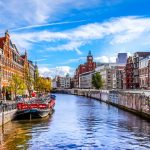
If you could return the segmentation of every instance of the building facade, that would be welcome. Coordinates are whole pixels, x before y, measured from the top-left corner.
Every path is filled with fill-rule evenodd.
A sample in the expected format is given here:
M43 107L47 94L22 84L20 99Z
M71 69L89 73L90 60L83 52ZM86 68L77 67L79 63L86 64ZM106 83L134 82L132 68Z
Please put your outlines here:
M62 77L58 76L57 79L57 88L66 88L67 89L71 87L71 76L70 78L67 74L66 77Z
M92 77L94 73L94 71L90 71L88 72L87 72L80 74L79 79L79 88L83 89L81 88L85 89L88 89L93 88L92 83Z
M29 60L28 62L29 66L29 71L32 79L34 79L35 71L35 66L32 61Z
M55 77L52 81L52 88L55 89L57 88L57 77Z
M8 91L6 87L10 86L9 85L9 81L14 74L18 74L22 79L24 76L24 72L26 64L29 68L29 63L27 59L27 54L25 52L25 55L20 55L20 54L15 44L13 44L10 38L8 31L6 31L4 37L0 37L0 90L1 94L0 94L3 99L11 99L11 95L10 91ZM23 56L25 56L26 54L26 57Z
M140 58L139 63L139 81L140 79L139 86L141 88L148 89L149 87L149 66L150 56L148 56L144 58Z
M6 31L5 36L0 38L0 47L2 51L1 60L0 59L1 63L0 69L1 71L1 91L3 94L3 98L6 99L10 99L10 91L9 93L6 89L7 86L9 86L9 81L11 77L15 74L18 74L23 77L23 71L24 67L23 65L24 61L22 57L20 55L18 50L15 45L16 44L13 44L8 33L8 31Z
M116 64L112 63L107 63L109 64L104 64L100 66L99 66L94 70L99 73L100 73L101 76L103 81L103 88L106 89L112 89L113 87L113 72L116 66Z
M80 64L76 70L75 72L74 79L74 86L75 88L79 88L79 81L80 75L87 72L94 71L96 67L96 63L93 61L93 57L91 53L91 51L89 51L87 58L87 60L85 64Z
M125 70L126 66L122 71L122 76L123 80L122 78L123 82L123 88L125 91L126 87L126 68Z
M125 67L126 66L116 66L112 71L112 80L113 84L112 82L112 88L115 89L123 89L123 71Z
M136 89L140 88L140 84L139 73L139 62L141 58L144 58L148 56L149 54L150 56L150 52L136 52L135 54L134 52L133 59L133 88Z
M125 89L133 89L133 78L134 80L133 71L133 59L130 55L130 57L128 57L127 62L125 69L125 76L126 82Z

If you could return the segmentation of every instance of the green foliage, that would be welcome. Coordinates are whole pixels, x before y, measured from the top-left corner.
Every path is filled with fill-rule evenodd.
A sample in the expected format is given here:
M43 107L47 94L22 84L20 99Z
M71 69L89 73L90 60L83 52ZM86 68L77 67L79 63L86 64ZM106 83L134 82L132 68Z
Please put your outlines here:
M10 89L10 91L14 93L16 99L16 95L19 94L23 94L25 89L26 89L26 86L21 77L16 74L15 75L14 74L10 80L10 84L8 88Z
M46 92L51 90L51 80L47 78L39 77L36 79L36 91L42 92Z
M93 73L92 80L92 85L97 89L99 89L103 87L103 81L101 76L98 72L94 74Z
M38 92L47 92L51 90L51 79L47 78L41 77L39 75L38 69L36 69L35 74L34 85L34 89Z
M33 77L32 77L30 72L28 68L25 68L24 73L24 81L26 85L27 89L29 93L30 96L31 94L32 89L33 91L33 85L34 81Z

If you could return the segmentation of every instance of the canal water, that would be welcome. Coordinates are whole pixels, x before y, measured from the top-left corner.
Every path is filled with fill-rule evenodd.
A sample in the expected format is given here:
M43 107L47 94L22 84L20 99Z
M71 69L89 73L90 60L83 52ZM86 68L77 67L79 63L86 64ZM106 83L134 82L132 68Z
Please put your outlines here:
M137 149L138 150L145 150L150 149L150 123L145 120L138 117L128 112L126 112L117 108L95 100L77 96L71 95L67 95L57 94L55 110L51 117L29 121L14 121L9 123L4 126L1 130L0 143L1 141L0 150L46 150L69 149L98 150L122 150L126 149L131 150Z

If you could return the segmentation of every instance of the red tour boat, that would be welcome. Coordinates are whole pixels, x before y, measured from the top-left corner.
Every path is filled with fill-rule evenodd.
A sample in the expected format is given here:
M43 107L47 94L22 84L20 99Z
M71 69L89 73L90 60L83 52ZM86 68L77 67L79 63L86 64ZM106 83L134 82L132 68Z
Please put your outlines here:
M31 100L19 102L17 104L17 112L15 116L16 119L23 119L40 118L45 117L52 113L53 111L53 109L55 105L55 100L56 96L54 95L48 95L48 96L37 98L39 99L35 98L31 99Z

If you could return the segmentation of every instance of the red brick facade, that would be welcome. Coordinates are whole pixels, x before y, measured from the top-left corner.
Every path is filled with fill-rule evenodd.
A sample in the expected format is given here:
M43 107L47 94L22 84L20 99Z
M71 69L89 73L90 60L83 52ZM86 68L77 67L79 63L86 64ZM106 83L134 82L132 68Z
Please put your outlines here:
M140 89L141 88L148 89L149 87L149 66L150 56L148 56L144 58L140 58L139 63L139 82L140 80L139 84Z
M125 69L126 85L126 87L124 88L129 89L133 89L133 61L132 57L130 57L127 59L127 63Z
M74 85L75 87L79 87L79 75L83 73L95 70L96 66L96 64L97 63L93 62L93 55L92 57L90 50L89 53L87 57L87 62L84 64L80 64L76 70L75 72L74 81Z
M24 73L24 71L26 68L29 69L30 64L27 57L27 53L25 51L25 55L23 55L21 56L15 44L13 44L8 33L8 31L7 30L4 37L0 37L0 93L4 93L5 90L8 85L9 87L9 81L11 77L15 74L17 74L21 76L23 79ZM6 95L7 97L7 92Z
M134 66L133 71L133 88L136 89L140 88L140 84L139 71L139 62L141 58L145 58L150 55L150 52L136 52L135 54L134 52L133 61L133 68Z

